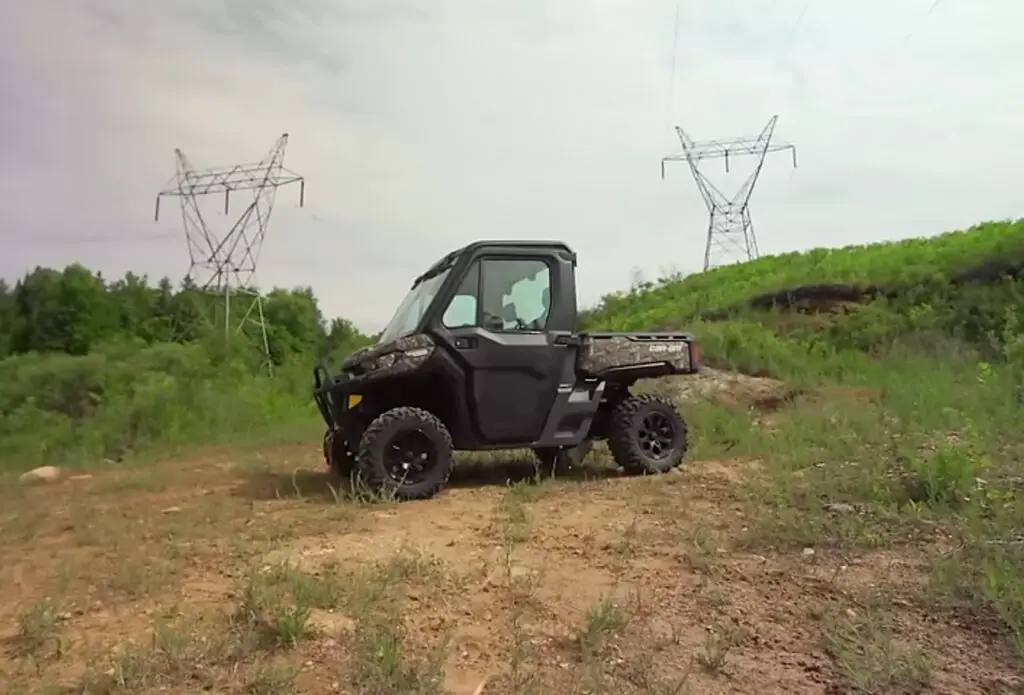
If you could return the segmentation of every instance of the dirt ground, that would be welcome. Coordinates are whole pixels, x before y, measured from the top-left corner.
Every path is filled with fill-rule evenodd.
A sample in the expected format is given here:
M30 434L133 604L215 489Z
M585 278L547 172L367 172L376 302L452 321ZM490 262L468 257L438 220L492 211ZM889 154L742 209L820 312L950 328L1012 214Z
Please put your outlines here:
M744 489L760 473L757 461L690 460L681 471L656 478L623 478L600 456L560 479L533 484L530 459L473 460L461 466L447 489L434 500L396 505L351 500L324 474L317 440L258 450L222 450L144 468L69 472L59 482L30 486L4 481L1 518L0 679L7 693L450 693L457 695L512 693L1024 693L1005 642L967 623L932 614L919 598L918 585L937 549L880 550L852 558L814 547L780 555L743 541L752 512ZM718 374L680 394L686 400L736 392L741 380L751 401L780 395L778 384Z

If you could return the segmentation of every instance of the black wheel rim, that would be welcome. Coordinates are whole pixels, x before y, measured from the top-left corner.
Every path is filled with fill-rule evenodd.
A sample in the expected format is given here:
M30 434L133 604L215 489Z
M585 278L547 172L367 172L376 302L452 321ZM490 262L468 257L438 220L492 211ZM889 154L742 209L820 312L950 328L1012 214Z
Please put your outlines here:
M415 484L423 482L439 461L437 448L429 437L422 430L411 430L396 434L389 442L384 457L384 467L393 481L403 484Z
M678 433L674 422L665 414L657 412L651 412L643 415L637 426L637 437L639 445L645 456L652 460L661 460L667 458L672 452L676 445Z

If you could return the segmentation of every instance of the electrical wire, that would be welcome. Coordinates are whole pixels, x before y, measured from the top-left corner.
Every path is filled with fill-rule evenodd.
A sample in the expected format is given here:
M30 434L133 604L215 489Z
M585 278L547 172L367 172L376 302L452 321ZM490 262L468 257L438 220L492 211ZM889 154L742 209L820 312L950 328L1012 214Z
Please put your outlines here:
M932 0L928 8L923 14L918 21L914 22L909 31L900 38L889 41L876 52L874 58L879 58L884 55L891 55L906 48L906 44L937 10L944 0ZM811 0L805 0L803 5L793 25L788 39L779 53L778 63L782 68L796 42L800 30L804 22L811 4ZM789 70L790 73L796 74L794 70Z
M673 125L673 118L672 114L674 106L674 99L677 71L678 50L680 29L681 0L676 0L675 13L673 26L671 59L670 80L668 94L668 100L666 110L666 118L668 129L671 129Z
M917 24L904 36L904 40L908 40L913 36L915 31L926 22L943 0L933 0L932 4Z
M793 92L794 101L800 101L804 80L802 75L789 61L793 49L796 43L811 4L811 0L805 0L792 25L788 36L780 51L776 60L776 64L780 69L788 74Z
M784 60L788 57L804 21L810 6L812 0L805 0L803 5L792 27L788 38L781 53L781 59Z
M17 245L24 247L60 245L74 246L84 244L106 244L115 243L120 244L145 243L182 237L180 233L168 233L159 234L131 235L89 235L85 236L65 235L30 236L18 235L19 236L9 235L0 236L0 246Z

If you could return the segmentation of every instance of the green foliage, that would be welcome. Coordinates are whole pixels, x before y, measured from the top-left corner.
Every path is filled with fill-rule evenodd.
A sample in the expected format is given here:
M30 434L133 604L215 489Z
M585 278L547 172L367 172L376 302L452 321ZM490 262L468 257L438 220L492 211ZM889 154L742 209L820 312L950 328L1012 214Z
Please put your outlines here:
M132 454L163 451L200 442L217 441L311 421L313 413L306 370L280 370L273 380L255 375L248 360L215 358L205 346L162 343L141 350L122 345L83 356L26 354L0 361L0 448L0 466L17 469L45 464L72 465L101 460L119 460Z
M101 276L75 263L61 271L38 267L11 287L0 281L0 358L34 352L86 355L106 343L139 341L147 346L165 342L193 343L215 337L224 325L224 297L201 292L187 278L177 292L166 277L154 287L144 278L131 273L109 285ZM338 318L327 326L310 287L290 290L275 289L264 298L262 311L267 325L270 352L274 363L280 365L298 356L308 358L350 351L371 341L347 321ZM245 311L256 311L251 296L240 294L232 298L232 331ZM247 342L259 346L260 338L249 323Z
M277 368L272 380L259 370L258 335L232 336L229 342L215 326L223 324L222 297L209 297L186 281L178 292L166 278L154 286L132 273L110 284L78 264L59 271L38 267L12 287L0 282L0 469L18 470L44 464L70 465L164 453L174 448L247 436L270 436L293 427L314 427L317 416L310 397L310 370L316 356L341 356L371 341L344 318L326 325L311 289L273 290L262 302L270 351ZM251 306L250 297L236 297L234 312Z

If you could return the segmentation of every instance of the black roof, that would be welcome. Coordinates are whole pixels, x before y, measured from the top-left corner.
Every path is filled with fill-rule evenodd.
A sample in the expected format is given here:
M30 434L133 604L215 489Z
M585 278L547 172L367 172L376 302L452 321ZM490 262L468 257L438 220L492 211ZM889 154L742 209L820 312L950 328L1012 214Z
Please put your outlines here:
M570 248L565 242L550 240L480 240L467 245L455 252L459 254L463 252L474 251L482 247L494 246L501 247L509 247L550 248L561 249L571 252Z
M508 247L552 249L563 250L569 253L575 254L565 242L550 240L478 240L448 253L435 263L425 272L414 280L413 288L424 280L437 274L454 264L455 260L465 253L471 253L485 247Z

